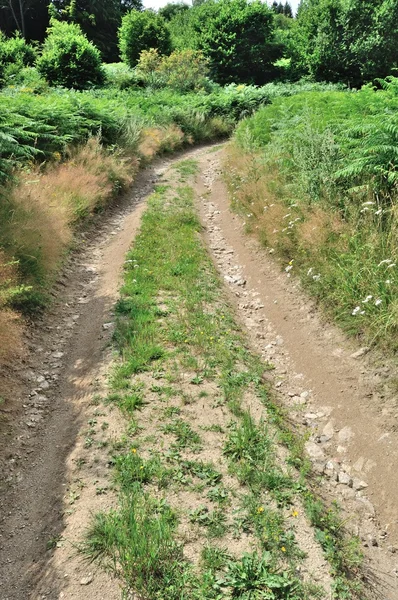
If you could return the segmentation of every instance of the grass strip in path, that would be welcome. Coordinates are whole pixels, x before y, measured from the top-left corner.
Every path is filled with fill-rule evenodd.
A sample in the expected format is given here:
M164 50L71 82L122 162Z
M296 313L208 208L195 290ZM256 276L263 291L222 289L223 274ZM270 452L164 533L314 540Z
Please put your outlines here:
M115 337L122 356L112 376L113 393L106 399L118 405L129 419L126 435L111 456L120 490L120 506L109 513L95 515L82 548L90 558L99 560L119 578L126 594L149 600L264 599L304 600L334 598L366 598L355 572L361 560L355 539L346 538L336 512L326 508L312 493L306 479L307 467L296 439L290 434L277 407L273 406L262 376L267 366L248 347L248 342L237 325L217 274L199 235L201 229L194 207L194 189L188 184L196 169L192 160L167 171L168 185L159 186L149 201L140 232L126 262L125 282L117 308L118 324ZM263 416L255 420L246 406L257 406ZM288 446L288 461L281 460L280 445ZM313 539L302 548L303 534Z

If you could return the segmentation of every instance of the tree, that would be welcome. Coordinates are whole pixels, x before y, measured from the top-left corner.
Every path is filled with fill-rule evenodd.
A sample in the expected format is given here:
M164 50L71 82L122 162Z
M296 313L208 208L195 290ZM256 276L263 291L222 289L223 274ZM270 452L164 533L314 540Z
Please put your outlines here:
M187 11L191 8L189 5L183 2L178 2L176 3L168 3L163 7L159 9L158 14L162 16L166 21L170 21L179 13Z
M398 0L303 0L299 7L296 26L292 31L292 35L288 44L290 57L297 70L302 73L309 73L314 79L345 83L357 87L378 77L383 78L392 72L398 65Z
M133 67L137 64L141 51L156 48L160 54L169 54L171 51L171 45L170 34L167 27L164 18L150 10L142 11L132 10L123 17L122 24L119 31L119 45L122 58L129 66Z
M52 0L49 9L52 17L60 20L78 24L89 39L100 49L102 56L105 61L117 61L119 56L118 49L118 42L117 33L121 23L123 15L131 9L142 10L142 0Z
M37 68L42 75L52 85L59 85L69 88L86 89L96 85L100 85L104 82L105 76L102 66L100 51L89 41L78 25L64 22L52 21L41 57L37 60Z
M214 80L220 83L241 82L263 84L270 80L275 75L276 70L273 64L282 54L281 45L276 41L273 16L272 10L258 0L250 2L246 0L208 0L199 6L192 9L193 44L209 59L211 74Z
M0 0L0 30L8 36L18 33L28 40L36 40L43 41L46 29L49 23L48 11L47 7L48 3L47 0Z

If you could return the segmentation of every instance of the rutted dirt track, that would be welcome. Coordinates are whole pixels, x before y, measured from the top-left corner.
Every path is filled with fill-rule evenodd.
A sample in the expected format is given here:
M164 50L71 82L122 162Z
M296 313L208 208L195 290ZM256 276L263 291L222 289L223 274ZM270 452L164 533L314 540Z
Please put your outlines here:
M23 370L25 393L20 399L26 410L20 413L12 438L2 450L3 465L0 534L0 599L52 598L118 599L120 595L117 584L77 558L71 540L77 541L87 523L90 512L109 507L113 500L112 492L106 489L106 461L99 447L95 470L86 471L83 462L81 479L76 473L83 445L91 443L86 421L92 419L107 424L106 439L119 438L124 428L117 415L110 410L99 412L94 396L106 386L106 371L112 359L109 344L112 331L112 307L117 298L125 255L139 226L145 198L172 161L165 160L142 173L131 194L106 217L100 229L88 236L86 248L75 255L58 287L58 298L52 311L36 329L29 340L33 356ZM251 336L254 347L275 366L274 381L281 403L289 407L293 418L311 434L307 447L315 468L322 476L325 493L341 502L363 540L381 598L398 600L398 512L396 506L398 491L398 435L391 420L386 421L379 404L378 387L383 365L372 365L373 355L352 357L357 349L333 327L324 323L312 304L294 281L276 267L269 255L253 238L245 236L243 220L230 212L226 190L221 177L221 151L201 149L184 154L199 160L201 168L196 187L205 237L215 262L231 293L239 317ZM59 546L48 563L48 543Z

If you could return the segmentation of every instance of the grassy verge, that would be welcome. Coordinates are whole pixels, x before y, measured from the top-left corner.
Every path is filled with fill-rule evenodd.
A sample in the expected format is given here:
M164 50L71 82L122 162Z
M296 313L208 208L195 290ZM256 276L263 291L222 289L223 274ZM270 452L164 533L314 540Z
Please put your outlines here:
M350 334L360 336L368 343L397 351L397 302L398 280L396 276L398 260L397 236L396 151L396 109L398 100L396 79L392 79L381 91L367 88L355 93L333 92L300 94L288 99L278 99L239 126L227 160L227 179L233 204L244 215L248 230L256 233L267 248L279 258L288 275L298 274L303 284L333 318Z
M88 557L99 561L119 578L126 594L134 592L145 599L188 599L268 598L297 600L324 598L332 592L334 598L364 598L358 571L361 559L356 539L346 537L336 510L326 508L311 489L307 480L308 465L300 453L300 440L293 437L284 424L283 416L273 402L261 376L268 367L251 351L223 294L221 284L199 236L200 228L193 204L194 191L187 183L195 168L193 161L178 164L175 185L158 187L143 218L141 230L127 259L125 282L117 308L118 324L115 337L122 356L112 375L112 392L104 401L116 403L129 419L126 436L112 456L120 493L120 506L109 513L95 515L82 548ZM330 563L321 582L307 565L322 556L322 548ZM310 557L301 549L297 531L318 539ZM288 447L288 460L280 459L279 445ZM255 419L248 407L256 406L262 417Z

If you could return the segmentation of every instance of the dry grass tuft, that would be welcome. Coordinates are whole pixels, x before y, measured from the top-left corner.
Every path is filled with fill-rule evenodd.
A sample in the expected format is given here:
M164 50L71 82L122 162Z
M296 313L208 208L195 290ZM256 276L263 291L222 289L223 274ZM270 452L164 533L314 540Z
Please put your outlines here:
M71 242L74 226L79 222L105 206L123 186L130 184L139 162L133 159L129 161L107 153L96 138L92 138L82 147L74 152L69 161L49 168L44 173L36 172L22 177L18 186L9 191L9 202L13 208L11 221L0 226L0 231L5 228L8 241L9 252L28 265L25 270L31 268L33 277L39 276L44 279L56 270L64 253ZM29 272L24 273L29 279Z
M13 287L17 285L17 274L15 265L8 261L3 251L0 248L0 367L6 363L11 362L13 358L20 354L22 346L21 336L22 334L22 326L20 318L13 312L7 309L6 306L9 290Z
M170 152L182 146L184 139L184 134L180 128L173 124L163 128L146 128L141 131L141 141L138 150L139 154L146 160L150 161L154 156L162 152Z

